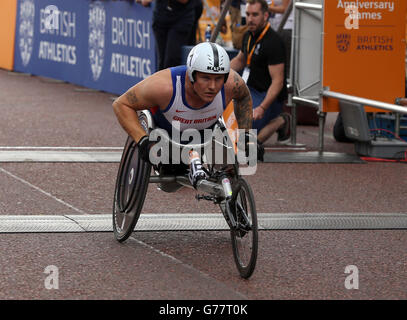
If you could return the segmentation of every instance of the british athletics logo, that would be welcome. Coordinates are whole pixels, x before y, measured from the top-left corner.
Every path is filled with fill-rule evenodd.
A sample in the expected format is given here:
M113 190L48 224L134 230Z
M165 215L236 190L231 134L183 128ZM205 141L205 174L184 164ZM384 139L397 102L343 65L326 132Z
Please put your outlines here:
M349 34L343 33L341 34L337 34L336 38L336 42L338 50L341 52L347 52L349 48L351 39L351 35Z

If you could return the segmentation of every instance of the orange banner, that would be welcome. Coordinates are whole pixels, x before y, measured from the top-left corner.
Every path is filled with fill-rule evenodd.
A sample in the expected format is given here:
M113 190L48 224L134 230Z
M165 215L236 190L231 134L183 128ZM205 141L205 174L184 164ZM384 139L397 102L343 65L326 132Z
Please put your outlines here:
M233 101L231 101L226 108L223 113L223 117L228 133L229 136L235 148L235 152L237 152L236 148L237 136L238 125L234 112L234 105Z
M0 3L0 68L11 70L13 69L14 59L14 46L15 36L16 20L17 0L1 0Z
M369 1L365 0L348 1L338 0L324 1L324 17L323 86L328 87L332 91L389 103L394 103L395 99L404 96L405 84L405 70L406 20L407 4L406 0ZM334 99L324 99L323 106L323 112L339 112L338 101ZM384 110L365 108L369 112L384 112ZM350 3L356 7L349 7Z

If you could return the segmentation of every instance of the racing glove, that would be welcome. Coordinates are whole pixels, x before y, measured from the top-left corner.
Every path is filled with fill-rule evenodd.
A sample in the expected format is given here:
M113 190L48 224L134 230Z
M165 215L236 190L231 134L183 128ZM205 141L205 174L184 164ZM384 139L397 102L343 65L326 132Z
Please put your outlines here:
M242 131L239 135L237 145L238 150L246 152L245 153L245 158L246 156L247 163L251 163L257 160L262 161L264 161L264 148L261 143L257 142L257 138L253 133L246 131ZM257 148L257 152L253 152L253 150L256 150ZM255 144L255 149L254 147Z
M152 146L153 146L155 142L149 140L149 136L147 135L146 135L142 137L137 144L139 151L139 155L141 159L147 162L150 162L149 155L150 150Z

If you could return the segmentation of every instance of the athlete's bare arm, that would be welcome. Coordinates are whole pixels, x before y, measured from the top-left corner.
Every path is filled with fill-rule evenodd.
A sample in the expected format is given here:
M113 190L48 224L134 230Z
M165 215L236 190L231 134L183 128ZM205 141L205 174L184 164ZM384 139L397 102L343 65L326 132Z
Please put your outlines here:
M119 97L113 102L113 108L119 122L126 132L137 142L143 137L146 133L140 124L137 114L137 110L142 110L151 108L157 106L161 107L168 104L172 95L172 86L170 70L167 69L156 73L145 79L129 89L129 90Z
M226 95L226 104L228 104L233 98L234 102L234 114L235 114L239 129L251 129L252 127L253 116L252 103L250 92L248 88L243 80L238 73L233 70L231 70L227 81L225 85Z

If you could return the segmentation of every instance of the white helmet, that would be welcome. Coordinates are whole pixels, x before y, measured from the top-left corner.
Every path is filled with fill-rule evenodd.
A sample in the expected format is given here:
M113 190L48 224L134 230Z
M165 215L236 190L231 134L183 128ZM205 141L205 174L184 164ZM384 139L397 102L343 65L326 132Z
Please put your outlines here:
M187 71L189 78L192 83L195 81L194 72L197 71L205 73L216 74L225 74L225 82L226 82L230 69L230 60L228 55L225 49L219 45L215 43L209 42L202 42L191 49L191 50L187 58Z

